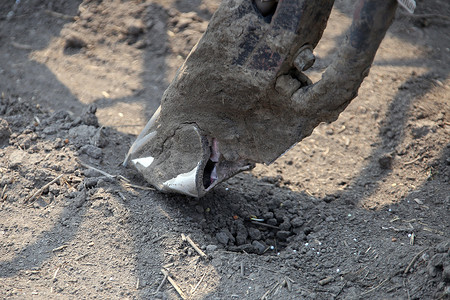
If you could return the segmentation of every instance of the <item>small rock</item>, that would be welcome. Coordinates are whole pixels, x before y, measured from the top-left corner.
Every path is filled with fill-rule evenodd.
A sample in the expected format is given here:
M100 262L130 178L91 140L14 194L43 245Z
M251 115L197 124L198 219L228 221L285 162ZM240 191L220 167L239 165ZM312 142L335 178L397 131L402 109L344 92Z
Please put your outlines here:
M225 232L221 231L216 234L216 238L218 242L224 245L227 245L229 240L229 238L227 234Z
M249 229L248 227L248 233L251 239L254 240L260 240L262 235L261 234L260 230L259 230L255 228L250 227Z
M443 276L443 280L447 282L450 282L450 265L449 265L445 267L444 267L442 275Z
M102 155L102 150L99 148L95 146L91 145L85 145L80 148L80 151L95 159L99 159Z
M75 191L72 190L72 191L67 194L67 196L69 199L73 199L73 198L77 197L77 195L81 192Z
M248 236L248 232L247 229L242 222L240 222L237 224L236 235L236 244L239 245L245 244Z
M98 177L93 177L95 178L85 178L84 181L84 186L87 188L92 188L96 186L98 181Z
M287 211L283 208L277 208L279 209L274 209L274 215L277 220L278 223L282 223L283 222L285 217L287 213Z
M55 183L49 186L49 192L56 196L59 195L60 191L60 186L57 184Z
M285 231L281 230L276 233L277 238L279 238L281 240L285 240L289 237L291 233L290 231Z
M79 148L84 145L89 144L91 137L95 135L97 130L95 127L91 126L84 125L80 125L70 129L68 139L75 145Z
M308 240L307 239L307 238L304 232L299 229L301 228L297 228L293 230L293 233L296 234L295 240L302 241Z
M443 267L443 263L445 259L446 254L444 253L437 253L439 254L435 254L431 259L429 263L431 265L434 267L440 268Z
M7 121L3 119L0 119L0 146L3 144L7 144L8 141L10 136L10 130L9 125Z
M223 233L227 234L228 238L232 244L233 243L235 242L235 239L232 233L226 228L225 228L221 230L223 231L221 232L225 232Z
M323 228L323 226L319 224L315 226L312 231L317 233L318 232L322 230Z
M141 20L137 19L129 19L125 21L126 31L127 34L132 35L138 35L144 31L145 25Z
M96 116L92 114L86 114L82 116L81 119L83 123L89 126L93 126L97 127L99 124L98 125L98 120Z
M81 116L80 118L79 116L75 118L71 123L69 128L75 127L81 124L82 123Z
M65 40L65 48L72 48L79 49L85 47L86 47L87 43L86 42L81 35L73 32L66 35Z
M85 124L89 126L99 127L98 119L95 114L97 110L97 106L95 104L91 104L86 108L81 117L81 121Z
M257 254L263 254L266 248L267 248L266 245L265 246L262 242L255 240L252 243L252 245Z
M440 243L436 246L436 251L439 253L444 253L450 251L450 240L446 240L448 241L444 241Z
M4 176L3 174L1 178L0 176L0 186L5 186L6 184L10 184L14 182L14 177L10 174L5 174Z
M337 199L333 196L329 195L328 195L324 197L323 200L323 201L327 203L331 203L333 201Z
M75 207L78 208L82 207L86 200L86 196L85 193L77 193L79 194L75 197L74 202Z
M103 178L108 178L106 177L100 177L99 179L98 177L97 185L95 186L100 187L105 187L109 185L109 183Z
M19 167L21 165L27 154L25 151L19 150L14 150L9 156L9 166L11 169L15 169Z
M58 111L57 111L50 116L48 121L50 122L48 123L52 123L59 120L65 120L70 118L70 114L66 111L64 110L60 110Z
M58 149L63 147L66 143L60 138L56 138L53 143L55 149Z
M47 135L51 135L56 134L57 130L56 126L51 126L51 125L47 127L46 126L43 130L43 133Z
M147 47L148 45L148 41L144 40L141 40L137 41L134 45L134 47L137 49L143 49Z
M214 258L211 261L211 265L212 265L217 268L218 267L222 266L222 260L218 257Z
M301 227L305 222L306 221L302 218L298 216L296 217L295 217L290 221L291 225L295 228L296 227Z
M285 218L284 222L279 225L280 230L283 231L289 231L291 227L291 223L286 219Z
M335 220L335 218L331 216L327 216L325 220L327 222L334 222Z
M381 168L387 170L387 169L391 169L393 160L393 158L392 154L386 154L384 155L378 159L378 162Z
M437 268L436 268L433 266L429 264L428 263L427 268L428 274L432 277L436 277L437 273Z
M101 128L98 129L96 133L92 139L92 144L100 148L104 148L108 143L108 140L105 133L105 131L102 126Z
M207 245L206 247L206 251L209 252L213 252L217 250L218 246L216 245L210 244L212 245Z
M274 217L273 212L267 212L263 214L263 218L267 220L268 219L270 219Z
M201 214L204 213L204 208L200 205L196 205L195 208L197 212Z
M267 224L271 225L276 226L278 222L277 221L275 218L271 218L267 220Z
M282 94L288 97L291 97L294 92L301 86L301 82L293 78L289 75L283 75L279 77L278 78L275 85L275 89L276 89L278 93Z
M86 169L82 171L84 176L87 177L99 177L100 173L97 171L93 169Z

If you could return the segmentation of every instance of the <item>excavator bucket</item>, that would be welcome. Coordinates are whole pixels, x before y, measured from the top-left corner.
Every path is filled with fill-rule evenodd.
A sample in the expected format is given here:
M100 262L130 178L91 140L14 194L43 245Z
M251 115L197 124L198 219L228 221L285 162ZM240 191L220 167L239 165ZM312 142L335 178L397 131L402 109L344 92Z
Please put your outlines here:
M314 84L304 73L314 62L314 49L321 37L333 5L333 0L310 1L302 0L225 0L213 16L205 33L186 59L162 97L161 105L131 147L124 163L134 166L150 184L162 191L180 193L195 197L201 197L219 183L242 171L252 169L256 163L270 164L297 143L309 135L320 122L333 122L356 95L360 85L368 73L379 45L393 20L397 4L395 0L361 0L357 2L353 17L353 22L335 59L328 67L319 81Z

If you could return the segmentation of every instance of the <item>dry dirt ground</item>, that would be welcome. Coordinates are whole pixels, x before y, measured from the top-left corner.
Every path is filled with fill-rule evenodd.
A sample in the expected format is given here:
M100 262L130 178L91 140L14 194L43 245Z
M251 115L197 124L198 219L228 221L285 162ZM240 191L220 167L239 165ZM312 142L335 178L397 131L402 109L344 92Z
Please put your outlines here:
M180 295L165 277L162 268L177 285L185 298L202 299L448 299L450 294L450 28L450 3L445 0L419 1L415 16L407 16L400 10L378 53L372 70L354 101L335 123L319 125L312 135L270 166L258 166L254 171L237 175L200 200L145 189L146 184L136 172L120 165L131 143L158 106L161 95L185 57L206 28L219 1L107 0L103 1L9 0L0 4L0 299L179 299ZM330 61L350 22L352 1L337 1L324 37L316 50L318 60L309 75L316 81ZM206 254L207 258L199 254L183 236L189 236Z

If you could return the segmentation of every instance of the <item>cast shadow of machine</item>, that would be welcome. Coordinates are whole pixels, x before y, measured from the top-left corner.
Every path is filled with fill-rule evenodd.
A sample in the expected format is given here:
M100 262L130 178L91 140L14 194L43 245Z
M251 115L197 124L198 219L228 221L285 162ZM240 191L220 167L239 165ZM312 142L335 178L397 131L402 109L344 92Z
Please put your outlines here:
M273 183L247 175L240 176L229 180L226 191L220 186L199 201L192 201L192 205L182 206L187 218L194 218L194 226L198 226L206 233L214 236L223 231L230 237L221 239L226 242L229 250L259 252L250 246L252 239L248 237L238 242L235 235L239 235L238 227L257 228L267 226L266 231L271 244L265 246L286 245L290 243L284 238L277 239L276 235L285 221L282 215L286 215L291 206L284 208L277 207L282 201L274 199L278 189ZM411 111L415 105L436 87L435 77L447 78L447 74L433 65L425 74L419 75L413 74L404 82L390 102L386 113L380 122L381 126L378 131L380 142L373 145L367 161L361 170L342 191L338 190L332 195L327 196L323 200L327 202L338 199L352 207L359 206L367 206L368 199L377 193L380 187L392 173L392 162L395 152L404 140ZM411 59L377 60L373 65L384 66L423 67L423 56ZM300 202L311 202L309 195L303 192L293 193L278 190L281 197L288 196ZM427 188L427 181L423 183L402 197L391 202L409 201L414 192ZM448 154L444 145L439 157L434 157L438 164L445 170L445 160ZM300 225L301 230L290 229L292 235L308 233L310 225ZM175 207L182 201L183 197L173 196L171 203ZM419 91L412 96L407 90L411 86L420 87ZM272 219L269 224L259 224L254 219L262 219L266 220ZM328 62L332 61L333 54L321 59ZM345 37L343 35L336 37L336 45ZM246 185L239 185L240 180L246 180ZM316 214L311 211L304 214L312 216ZM278 211L278 218L274 211Z
M64 198L65 203L57 203L56 206L62 205L61 210L44 231L40 228L35 230L36 234L31 241L27 243L6 259L0 262L0 277L11 278L18 276L24 271L31 270L41 270L55 255L55 250L65 245L73 244L80 232L80 228L86 220L86 216L90 208L90 193L93 187L87 188L81 182L80 193L75 198L71 197ZM31 64L27 67L32 70L22 78L22 83L42 81L48 89L37 94L25 84L23 90L18 87L5 91L5 97L14 102L15 97L29 98L36 97L35 101L45 110L56 111L56 115L67 115L67 111L72 111L76 117L80 112L92 110L92 106L82 103L58 78L57 74L52 73L44 64L39 64L32 61L26 56L30 48L19 50L24 51L24 55L19 57L20 61L11 61L17 65L24 64ZM140 218L143 212L149 215L156 215L155 204L159 201L164 201L165 196L157 193L152 193L146 205L141 204L143 198L149 196L148 192L137 193L130 197L131 201L119 204L127 208L136 221L135 224L140 223L140 231L131 234L135 239L137 235L151 236L155 234L155 230L146 226L151 221L146 218ZM110 134L115 142L110 143L108 147L114 147L113 155L104 157L103 161L95 161L96 167L101 168L106 165L118 172L125 172L129 178L137 175L133 171L125 170L119 166L126 153L132 140L130 136L110 128ZM142 251L143 247L148 248L146 243L141 244L136 240L134 245L136 254L137 276L149 280L146 265L152 264L161 265L162 255L155 247L150 255L148 251ZM146 97L146 91L139 91L132 96L108 101L102 98L94 101L100 108L109 107L119 102L140 102L142 97ZM156 47L147 47L145 53L145 64L144 68L151 69L154 55L161 50ZM32 2L22 8L38 13L30 13L34 18L38 18L45 8L39 5L43 4ZM66 23L59 20L59 26L52 27L52 33L45 40L41 40L40 44L49 44L51 39L58 36L59 32ZM43 26L47 26L52 20L53 15L68 17L76 15L76 10L66 9L52 15ZM166 13L164 8L152 4L149 18L162 12ZM144 103L143 108L147 113L156 107L160 98L153 98L153 108L150 103ZM79 44L68 47L78 51L66 50L65 55L75 55L80 53ZM23 120L27 112L18 110L14 111L10 110L9 118L19 113ZM43 139L50 144L55 138L54 134L48 134ZM23 34L24 40L28 29L24 28L22 32L10 32L11 36ZM166 44L165 27L163 37L159 42L160 46ZM12 18L6 22L20 22L20 20ZM39 110L31 110L36 114L41 114ZM143 80L151 82L144 74ZM25 214L28 209L35 209L24 206ZM48 115L44 115L40 117L47 119ZM26 174L19 169L19 174ZM30 45L36 50L36 45ZM166 73L164 68L160 73ZM33 117L27 121L33 122ZM8 74L1 74L7 78ZM79 156L83 160L88 158ZM41 185L40 181L35 185Z
M4 43L5 54L14 50L16 55L11 55L11 66L21 72L20 85L16 86L13 81L19 76L15 73L9 76L12 71L5 66L0 76L7 89L2 90L3 94L0 101L10 101L11 106L19 105L19 109L7 110L10 118L16 114L24 120L29 111L20 110L20 101L31 101L34 105L30 111L38 115L43 112L36 108L36 103L45 110L60 112L67 115L67 111L72 111L75 116L93 109L90 105L82 103L59 79L45 64L39 64L32 60L28 54L30 50L40 51L48 46L54 38L59 36L66 25L71 23L76 15L81 1L68 3L55 1L47 5L41 1L33 1L22 3L17 2L13 17L0 20L8 24L3 28L15 28L9 32L3 32L2 39L17 38L15 43ZM54 249L69 243L75 239L89 209L88 201L89 191L83 187L83 192L75 198L67 197L62 209L52 225L48 230L35 230L39 232L33 237L33 241L18 249L11 258L0 261L0 277L13 277L24 270L40 269L45 263L54 256ZM105 158L104 163L118 165L118 161L122 160L131 142L130 136L111 129L111 134L117 139L117 143L110 143L110 146L115 148L117 156ZM68 56L80 53L80 48L84 47L81 42L72 41L68 47L61 45L61 52ZM31 30L20 23L22 17L27 17L30 23L33 19L36 27ZM54 134L47 134L44 140L52 144L55 138ZM37 41L31 38L35 33L42 31L42 37ZM118 100L121 101L139 101L139 94L134 97ZM152 56L158 49L149 47L147 55ZM42 86L42 90L33 90L37 86ZM30 124L39 120L30 118ZM25 171L18 169L19 174L24 175ZM33 209L24 205L24 210ZM163 39L159 42L163 44L167 41ZM27 124L17 124L17 126L27 126ZM17 96L24 100L16 101ZM164 10L155 5L155 9ZM146 60L149 65L152 60ZM152 68L147 64L145 68Z
M290 190L288 186L282 186L280 179L274 177L256 178L249 173L238 175L217 187L203 198L199 199L191 199L186 202L182 196L168 196L168 204L175 209L181 205L181 210L187 219L193 219L192 226L200 228L205 233L217 238L220 243L224 243L227 249L235 251L242 251L261 254L266 253L268 249L281 249L289 245L295 235L301 236L303 240L307 241L307 236L318 223L322 222L319 216L332 215L333 209L340 205L346 206L350 209L363 209L368 199L379 191L379 187L392 172L391 166L393 153L398 145L403 141L409 114L412 105L418 101L434 87L434 82L431 77L433 73L428 73L421 76L413 76L403 85L421 85L421 93L414 96L415 98L405 97L403 89L399 91L392 101L379 131L381 141L377 147L373 148L370 158L361 171L344 190L338 191L321 199L312 196L304 192L295 192ZM445 161L449 154L444 146L440 157L436 157L437 164L434 168L444 171L438 175L442 181L445 177ZM409 202L416 191L427 190L427 180L403 197L391 203ZM251 244L256 240L264 240L264 248L259 249ZM255 229L262 230L262 237L259 233L253 236L249 233ZM226 233L228 238L220 238L222 233ZM325 205L331 201L336 202L332 205Z

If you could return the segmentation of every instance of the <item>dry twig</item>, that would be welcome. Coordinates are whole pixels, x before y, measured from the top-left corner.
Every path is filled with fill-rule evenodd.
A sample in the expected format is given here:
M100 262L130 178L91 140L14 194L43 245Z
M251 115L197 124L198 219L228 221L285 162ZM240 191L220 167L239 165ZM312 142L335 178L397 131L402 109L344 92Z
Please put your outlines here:
M272 296L276 294L281 287L286 287L290 293L292 290L292 283L294 283L294 280L293 280L287 276L284 276L284 277L276 282L261 298L261 300L267 300ZM299 288L309 293L311 293L308 289ZM273 271L277 273L279 272Z
M200 285L204 278L207 273L205 272L199 281L194 288L193 288L191 292L191 296L193 296L197 289L199 285Z
M130 183L130 180L121 175L117 175L117 179L118 178L126 182L126 183Z
M6 183L2 190L1 197L0 195L0 200L4 200L6 199L5 194L7 186L7 185Z
M279 229L279 227L277 226L272 225L256 221L251 221L251 223L262 226L271 228L275 229Z
M86 254L83 254L75 258L76 261L78 261L87 256L89 253L84 253Z
M121 175L113 175L106 172L97 168L87 164L77 159L77 163L84 167L84 168L91 169L105 176L113 179L117 179L121 180L125 182L125 186L128 187L139 189L148 190L156 190L154 189L155 188L136 185L130 183L130 180L125 177Z
M418 156L414 159L408 162L406 162L402 165L406 165L405 166L413 163L424 157L424 155L420 155Z
M345 287L347 283L348 282L344 282L344 283L340 289L339 290L337 294L333 296L333 299L337 299L338 297L341 293Z
M42 192L52 184L56 182L58 180L64 175L62 174L61 174L51 181L43 186L43 187L38 190L33 194L29 196L24 200L23 204L25 204L30 201L32 201L37 197L42 194Z
M116 179L117 177L117 175L112 175L106 172L92 166L84 163L78 159L77 158L77 163L84 167L88 169L91 169L107 177Z
M182 239L183 241L187 241L201 257L206 258L207 258L207 255L194 243L190 237L191 236L187 236L183 234L182 235Z
M56 270L52 279L55 280L60 269L60 268L59 266Z
M415 234L413 232L410 237L410 245L414 245L415 238Z
M52 252L55 252L63 249L69 246L65 245L63 245L59 247L53 249Z
M377 289L383 285L386 281L390 279L390 277L388 277L381 282L381 283L365 292L360 295L361 296L362 296L371 292Z
M160 290L163 286L167 280L168 276L168 274L164 274L164 278L162 280L160 284L154 293L156 295Z
M152 244L153 244L167 237L166 235L161 235L163 236L157 237L150 242Z
M161 272L166 276L167 274L167 279L172 285L178 293L182 299L187 299L187 297L181 289L173 278L172 279L167 270L161 269Z
M12 41L11 44L14 47L21 50L33 50L32 46L25 44L23 44Z
M117 191L117 194L121 197L123 201L126 201L126 198L121 192Z
M286 275L284 278L286 283L286 287L290 293L292 290L292 284L294 281L288 277Z
M322 286L327 284L333 281L334 281L334 277L333 276L329 276L323 279L318 282L320 286L321 285Z
M146 190L150 190L154 191L155 189L155 188L143 186L131 184L129 183L125 183L125 186L128 187L139 189Z
M423 254L427 249L423 249L423 250L416 254L412 260L411 261L406 268L404 272L404 274L407 274L412 266L419 257L419 256Z
M280 282L276 282L261 298L261 300L268 300L271 294L274 293L275 290L280 286Z

